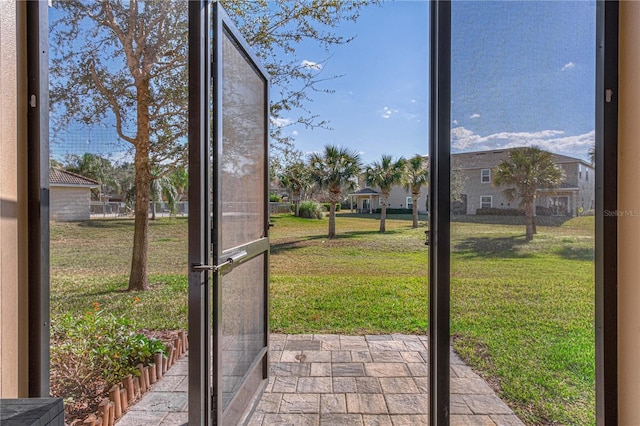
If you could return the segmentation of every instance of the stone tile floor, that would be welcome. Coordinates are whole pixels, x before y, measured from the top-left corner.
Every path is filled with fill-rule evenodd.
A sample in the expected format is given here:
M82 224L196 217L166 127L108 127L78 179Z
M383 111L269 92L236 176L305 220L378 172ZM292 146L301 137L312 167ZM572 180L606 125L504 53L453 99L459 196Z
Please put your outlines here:
M265 392L248 422L249 426L266 425L428 425L428 337L401 334L356 336L330 335L287 335L271 334L270 339L271 374ZM499 399L488 385L452 352L451 357L451 425L523 425L508 406ZM160 382L123 416L117 426L138 426L151 425L174 426L187 424L187 356L169 370Z

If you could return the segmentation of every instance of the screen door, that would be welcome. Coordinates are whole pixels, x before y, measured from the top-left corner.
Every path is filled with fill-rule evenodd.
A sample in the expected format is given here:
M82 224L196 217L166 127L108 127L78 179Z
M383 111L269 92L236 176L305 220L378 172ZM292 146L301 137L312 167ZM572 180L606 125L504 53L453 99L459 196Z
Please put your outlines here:
M197 378L190 378L190 391L210 393L210 398L197 398L202 402L193 404L191 394L189 408L209 412L210 419L199 420L219 425L238 424L252 407L266 383L268 364L268 267L269 263L268 162L268 78L251 50L230 22L218 2L206 5L204 17L209 27L208 47L202 57L210 57L209 79L203 81L208 93L208 129L201 127L202 133L211 130L201 157L207 165L199 168L206 177L202 182L200 217L203 241L210 237L210 242L201 245L208 253L201 257L208 263L192 266L194 281L206 286L208 291L194 291L201 298L200 325L201 346L198 358L199 367L189 370L208 376L209 384L196 384Z

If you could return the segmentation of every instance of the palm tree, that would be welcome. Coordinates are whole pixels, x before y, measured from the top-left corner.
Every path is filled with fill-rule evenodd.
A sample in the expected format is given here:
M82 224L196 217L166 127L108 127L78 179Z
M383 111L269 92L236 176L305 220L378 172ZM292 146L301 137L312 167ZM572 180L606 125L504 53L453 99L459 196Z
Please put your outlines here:
M555 166L551 153L534 147L513 149L509 154L509 158L497 166L493 175L493 185L498 186L509 185L513 187L503 190L504 195L510 202L520 198L520 206L525 212L526 234L525 241L531 241L536 232L534 214L534 208L537 191L541 189L552 189L558 187L564 179L564 172Z
M591 146L588 150L588 156L591 164L594 165L595 165L595 157L596 155L595 150L595 146Z
M358 152L335 146L328 145L324 147L324 152L311 154L309 161L309 165L312 177L320 189L328 190L330 202L329 227L328 238L335 238L335 204L341 200L344 188L350 190L354 188L356 184L355 180L360 172L361 166L360 158Z
M412 196L412 213L413 221L412 228L418 228L418 203L422 186L427 184L429 176L428 159L418 154L417 154L406 162L406 167L405 174L403 178L403 183L406 190L411 192Z
M292 164L288 165L280 175L279 178L282 185L291 192L291 198L295 205L295 215L299 216L299 203L302 197L311 186L313 182L310 169L301 161L299 161Z
M366 168L365 173L365 178L367 185L379 187L381 195L380 194L381 205L380 228L381 233L385 233L386 212L387 202L392 186L400 184L404 175L406 160L402 157L394 162L390 155L382 155L381 160L375 162Z
M156 220L156 203L162 202L163 198L166 199L169 209L171 215L175 215L177 211L177 203L179 199L179 191L176 185L172 180L170 175L166 174L165 175L158 173L158 169L153 169L152 173L151 190L152 216L151 220Z

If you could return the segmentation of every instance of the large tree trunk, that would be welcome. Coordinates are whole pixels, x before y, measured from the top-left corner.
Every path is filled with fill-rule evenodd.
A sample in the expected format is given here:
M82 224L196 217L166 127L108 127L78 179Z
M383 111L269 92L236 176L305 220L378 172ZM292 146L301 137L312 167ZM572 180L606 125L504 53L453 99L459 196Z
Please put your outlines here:
M412 226L414 228L418 228L418 208L419 192L417 193L412 193L412 217L413 221Z
M128 290L148 290L147 267L148 238L149 216L150 188L150 177L148 160L146 152L142 153L137 151L135 156L136 172L135 179L136 195L135 210L134 233L134 238L131 267Z
M135 159L135 186L136 192L134 234L134 240L128 290L149 290L147 272L148 244L149 212L149 206L151 195L151 177L149 153L150 143L149 98L149 80L142 80L137 83L137 127Z
M533 239L534 231L533 206L528 202L525 206L525 215L526 233L525 240L530 241Z

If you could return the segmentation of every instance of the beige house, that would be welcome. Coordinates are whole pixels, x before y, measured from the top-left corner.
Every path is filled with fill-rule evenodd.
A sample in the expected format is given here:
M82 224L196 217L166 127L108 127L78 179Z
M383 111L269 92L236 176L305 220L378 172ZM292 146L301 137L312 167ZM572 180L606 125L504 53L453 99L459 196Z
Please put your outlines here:
M83 176L60 169L54 168L49 170L50 193L50 219L56 221L81 221L90 219L91 189L99 188L99 182L87 178Z
M381 203L380 199L381 195L378 188L365 187L355 192L348 194L351 211L359 213L372 213L381 208ZM406 191L403 186L393 186L387 201L387 208L392 209L405 209L412 210L414 201L411 193ZM421 189L418 201L418 212L421 214L427 214L428 185L424 185ZM359 184L363 185L364 181L362 178Z
M508 201L503 192L507 187L497 187L492 184L493 170L501 163L509 158L509 153L514 149L501 149L497 150L459 153L452 154L452 169L461 188L460 200L454 204L452 210L454 214L465 214L472 215L481 213L478 209L497 208L518 208L519 201ZM580 159L552 153L553 160L557 167L564 171L565 178L560 187L553 190L540 189L536 204L538 214L545 214L563 216L575 216L582 212L595 209L595 172L592 165Z
M493 169L509 157L509 153L515 148L484 151L457 153L451 155L453 177L460 189L459 199L452 203L452 213L467 215L483 214L480 209L497 208L505 209L518 208L518 201L508 201L502 191L507 187L495 187L492 183ZM536 204L538 214L564 216L574 216L595 208L595 171L592 165L580 159L557 154L552 154L555 165L564 171L565 178L560 187L552 190L540 189ZM367 187L349 195L354 206L353 210L362 213L373 211L381 207L379 189ZM395 186L390 193L387 208L411 209L413 204L412 194L401 186ZM418 212L424 215L427 211L428 188L426 184L421 190L418 202Z

